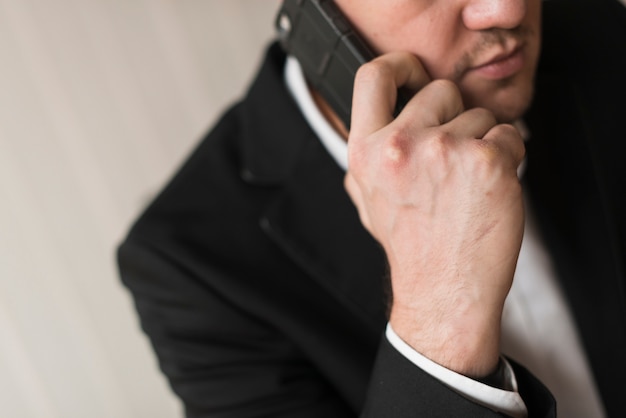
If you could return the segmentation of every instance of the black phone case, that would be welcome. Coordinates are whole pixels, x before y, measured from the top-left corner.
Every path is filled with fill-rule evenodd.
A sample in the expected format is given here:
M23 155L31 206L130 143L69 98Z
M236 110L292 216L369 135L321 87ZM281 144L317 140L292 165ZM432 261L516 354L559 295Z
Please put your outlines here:
M354 79L358 68L376 56L352 28L348 21L332 0L284 0L276 19L276 25L281 43L285 51L297 58L309 83L321 94L349 130Z

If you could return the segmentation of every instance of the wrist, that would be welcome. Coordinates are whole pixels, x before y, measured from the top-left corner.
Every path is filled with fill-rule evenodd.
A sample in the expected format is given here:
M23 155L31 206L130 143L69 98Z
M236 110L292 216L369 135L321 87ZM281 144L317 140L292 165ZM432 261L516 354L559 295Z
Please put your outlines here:
M497 369L500 358L499 348L500 344L500 321L501 313L490 313L483 305L475 309L463 308L457 305L454 310L445 310L438 312L430 308L424 312L414 308L406 308L393 304L389 322L397 335L416 351L443 367L472 378L481 378L489 375Z

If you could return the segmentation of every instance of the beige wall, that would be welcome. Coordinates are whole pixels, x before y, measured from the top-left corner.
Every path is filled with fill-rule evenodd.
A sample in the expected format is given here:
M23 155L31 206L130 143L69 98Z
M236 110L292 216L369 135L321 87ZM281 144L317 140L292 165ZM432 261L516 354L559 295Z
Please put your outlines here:
M271 34L276 0L0 0L0 416L15 418L156 418L177 416L180 408L156 368L154 357L138 326L129 296L119 284L113 258L114 248L137 213L169 176L224 107L242 93Z
M272 18L278 2L264 0L0 0L0 416L15 418L82 418L179 417L179 406L156 369L154 357L138 327L129 296L119 284L113 259L113 251L132 219L176 167L223 108L240 94L251 76L265 44L272 34Z

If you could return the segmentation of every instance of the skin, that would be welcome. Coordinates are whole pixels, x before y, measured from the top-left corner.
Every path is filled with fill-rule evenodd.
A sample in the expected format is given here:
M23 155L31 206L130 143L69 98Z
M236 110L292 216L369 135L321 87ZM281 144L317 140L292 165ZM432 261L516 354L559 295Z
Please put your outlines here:
M540 0L387 0L383 2L375 0L335 0L337 4L374 50L382 54L395 51L409 52L417 57L430 79L445 79L453 81L459 89L467 108L484 107L492 111L500 122L509 122L520 117L528 105L532 96L532 87L540 46ZM523 47L525 62L524 68L513 76L500 80L490 80L469 69L489 60L495 54L511 49L516 46Z
M540 41L539 28L540 0L335 0L361 34L382 56L362 67L356 76L351 130L348 137L349 169L345 179L346 188L357 208L364 225L384 248L390 266L393 297L389 322L399 336L421 354L450 369L474 378L492 373L498 363L502 309L512 281L522 239L524 218L521 188L516 171L524 156L524 145L518 131L507 123L523 115L532 97L532 88ZM418 92L395 120L392 115L399 85ZM323 102L317 101L341 133L342 127Z

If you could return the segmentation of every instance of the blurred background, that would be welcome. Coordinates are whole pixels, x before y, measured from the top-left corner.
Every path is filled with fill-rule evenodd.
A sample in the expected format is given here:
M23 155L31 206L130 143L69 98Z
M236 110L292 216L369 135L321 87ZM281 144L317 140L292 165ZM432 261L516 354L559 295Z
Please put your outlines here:
M14 418L154 418L181 416L181 408L159 371L149 343L140 331L130 296L119 282L113 253L134 218L160 189L224 109L243 94L273 33L272 22L279 0L0 0L0 416Z
M12 418L152 418L182 416L180 406L160 374L148 341L140 331L130 297L119 282L113 252L134 218L174 172L219 114L244 92L273 33L273 16L280 2L273 0L0 0L0 416Z

